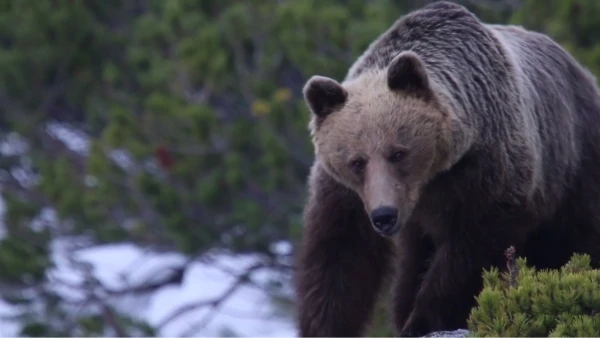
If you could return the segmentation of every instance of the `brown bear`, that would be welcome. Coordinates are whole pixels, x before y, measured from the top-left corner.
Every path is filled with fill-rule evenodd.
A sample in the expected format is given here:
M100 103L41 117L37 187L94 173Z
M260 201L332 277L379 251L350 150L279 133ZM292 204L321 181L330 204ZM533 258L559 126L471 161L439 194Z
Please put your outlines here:
M440 1L402 17L371 44L350 69L343 82L315 75L304 85L304 98L311 112L310 130L316 157L309 178L309 198L305 209L303 234L297 266L298 323L300 336L362 336L385 277L393 277L393 317L399 336L419 336L433 331L463 328L482 284L482 268L505 267L503 251L511 246L538 268L558 268L575 252L590 254L596 267L600 260L600 93L591 74L548 36L518 27L486 24L461 5Z

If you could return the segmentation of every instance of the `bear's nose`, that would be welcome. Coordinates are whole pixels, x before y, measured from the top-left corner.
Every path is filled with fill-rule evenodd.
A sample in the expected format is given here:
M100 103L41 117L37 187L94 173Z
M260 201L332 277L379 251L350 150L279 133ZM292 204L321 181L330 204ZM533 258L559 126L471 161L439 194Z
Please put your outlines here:
M386 235L390 234L396 224L397 220L398 212L396 208L388 207L379 207L371 212L371 218L372 222L376 229L383 234Z

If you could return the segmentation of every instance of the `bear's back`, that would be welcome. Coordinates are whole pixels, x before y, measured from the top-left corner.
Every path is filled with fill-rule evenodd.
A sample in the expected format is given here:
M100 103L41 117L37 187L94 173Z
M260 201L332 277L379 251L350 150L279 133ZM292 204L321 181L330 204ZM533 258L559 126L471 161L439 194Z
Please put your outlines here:
M452 63L456 64L463 60L465 54L480 54L481 61L487 57L496 60L500 59L493 54L500 52L485 47L495 45L494 39L488 28L464 7L450 2L440 1L405 15L392 24L390 28L373 41L364 53L357 59L348 72L345 80L349 80L368 72L372 72L385 69L396 55L402 51L411 50L419 55L422 60L435 72L444 69L445 64Z
M355 62L349 70L345 81L353 80L366 74L378 73L386 69L393 58L403 51L410 50L419 55L425 64L428 75L453 102L456 114L461 117L467 111L500 116L498 102L512 103L509 98L515 95L513 67L504 49L491 29L463 6L441 1L430 5L401 17L385 32L380 35Z
M516 76L519 83L522 100L522 109L534 119L545 153L543 157L548 165L543 167L550 171L550 164L564 162L565 157L572 159L571 164L576 164L581 152L586 150L584 143L598 143L600 136L597 126L600 122L600 94L593 75L562 47L548 36L518 26L488 25L506 49L511 60L515 67Z

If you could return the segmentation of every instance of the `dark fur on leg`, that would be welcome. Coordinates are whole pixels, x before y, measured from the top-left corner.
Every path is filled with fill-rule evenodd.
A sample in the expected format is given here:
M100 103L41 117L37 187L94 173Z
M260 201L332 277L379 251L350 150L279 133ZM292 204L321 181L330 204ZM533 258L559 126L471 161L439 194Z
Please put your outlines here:
M401 331L400 336L414 337L425 335L432 331L449 330L464 328L463 319L467 317L468 310L472 307L474 302L470 301L481 287L481 281L479 275L482 267L492 265L479 257L468 257L477 252L467 249L463 244L449 243L436 251L431 267L427 273L415 300L414 308ZM446 286L453 285L452 289Z
M372 228L361 201L355 193L336 182L316 164L310 178L310 196L305 212L305 223L303 239L300 247L296 284L299 307L299 335L303 337L314 336L361 336L370 318L378 292L388 271L392 247L391 242L376 234Z
M505 268L505 249L513 245L519 253L523 245L528 225L500 228L497 223L487 222L482 221L483 224L491 224L481 234L473 227L470 231L472 236L465 236L464 233L455 235L440 245L436 250L428 270L423 279L420 289L417 294L412 312L400 332L400 336L422 336L434 331L443 331L464 328L470 311L475 304L475 297L481 290L483 282L482 275L484 269L496 267L503 272ZM498 224L517 224L512 220L502 219ZM480 240L485 237L484 232L493 242Z
M427 270L429 258L432 254L434 247L430 239L425 236L417 223L410 223L400 230L397 242L397 261L395 262L396 270L396 278L394 290L393 310L394 322L397 332L401 331L405 323L413 308L416 295L422 281L422 277Z

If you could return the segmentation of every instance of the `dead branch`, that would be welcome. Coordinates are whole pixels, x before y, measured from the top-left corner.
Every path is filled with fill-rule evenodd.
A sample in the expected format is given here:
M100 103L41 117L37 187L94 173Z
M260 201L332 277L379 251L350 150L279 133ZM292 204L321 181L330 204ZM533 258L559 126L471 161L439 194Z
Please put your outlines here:
M214 309L218 307L224 302L243 285L247 283L252 273L266 266L262 263L258 263L248 268L244 273L240 274L232 284L223 292L218 296L212 299L206 300L202 300L186 304L173 312L165 318L156 326L159 331L171 322L183 315L187 313L204 307L208 307Z

